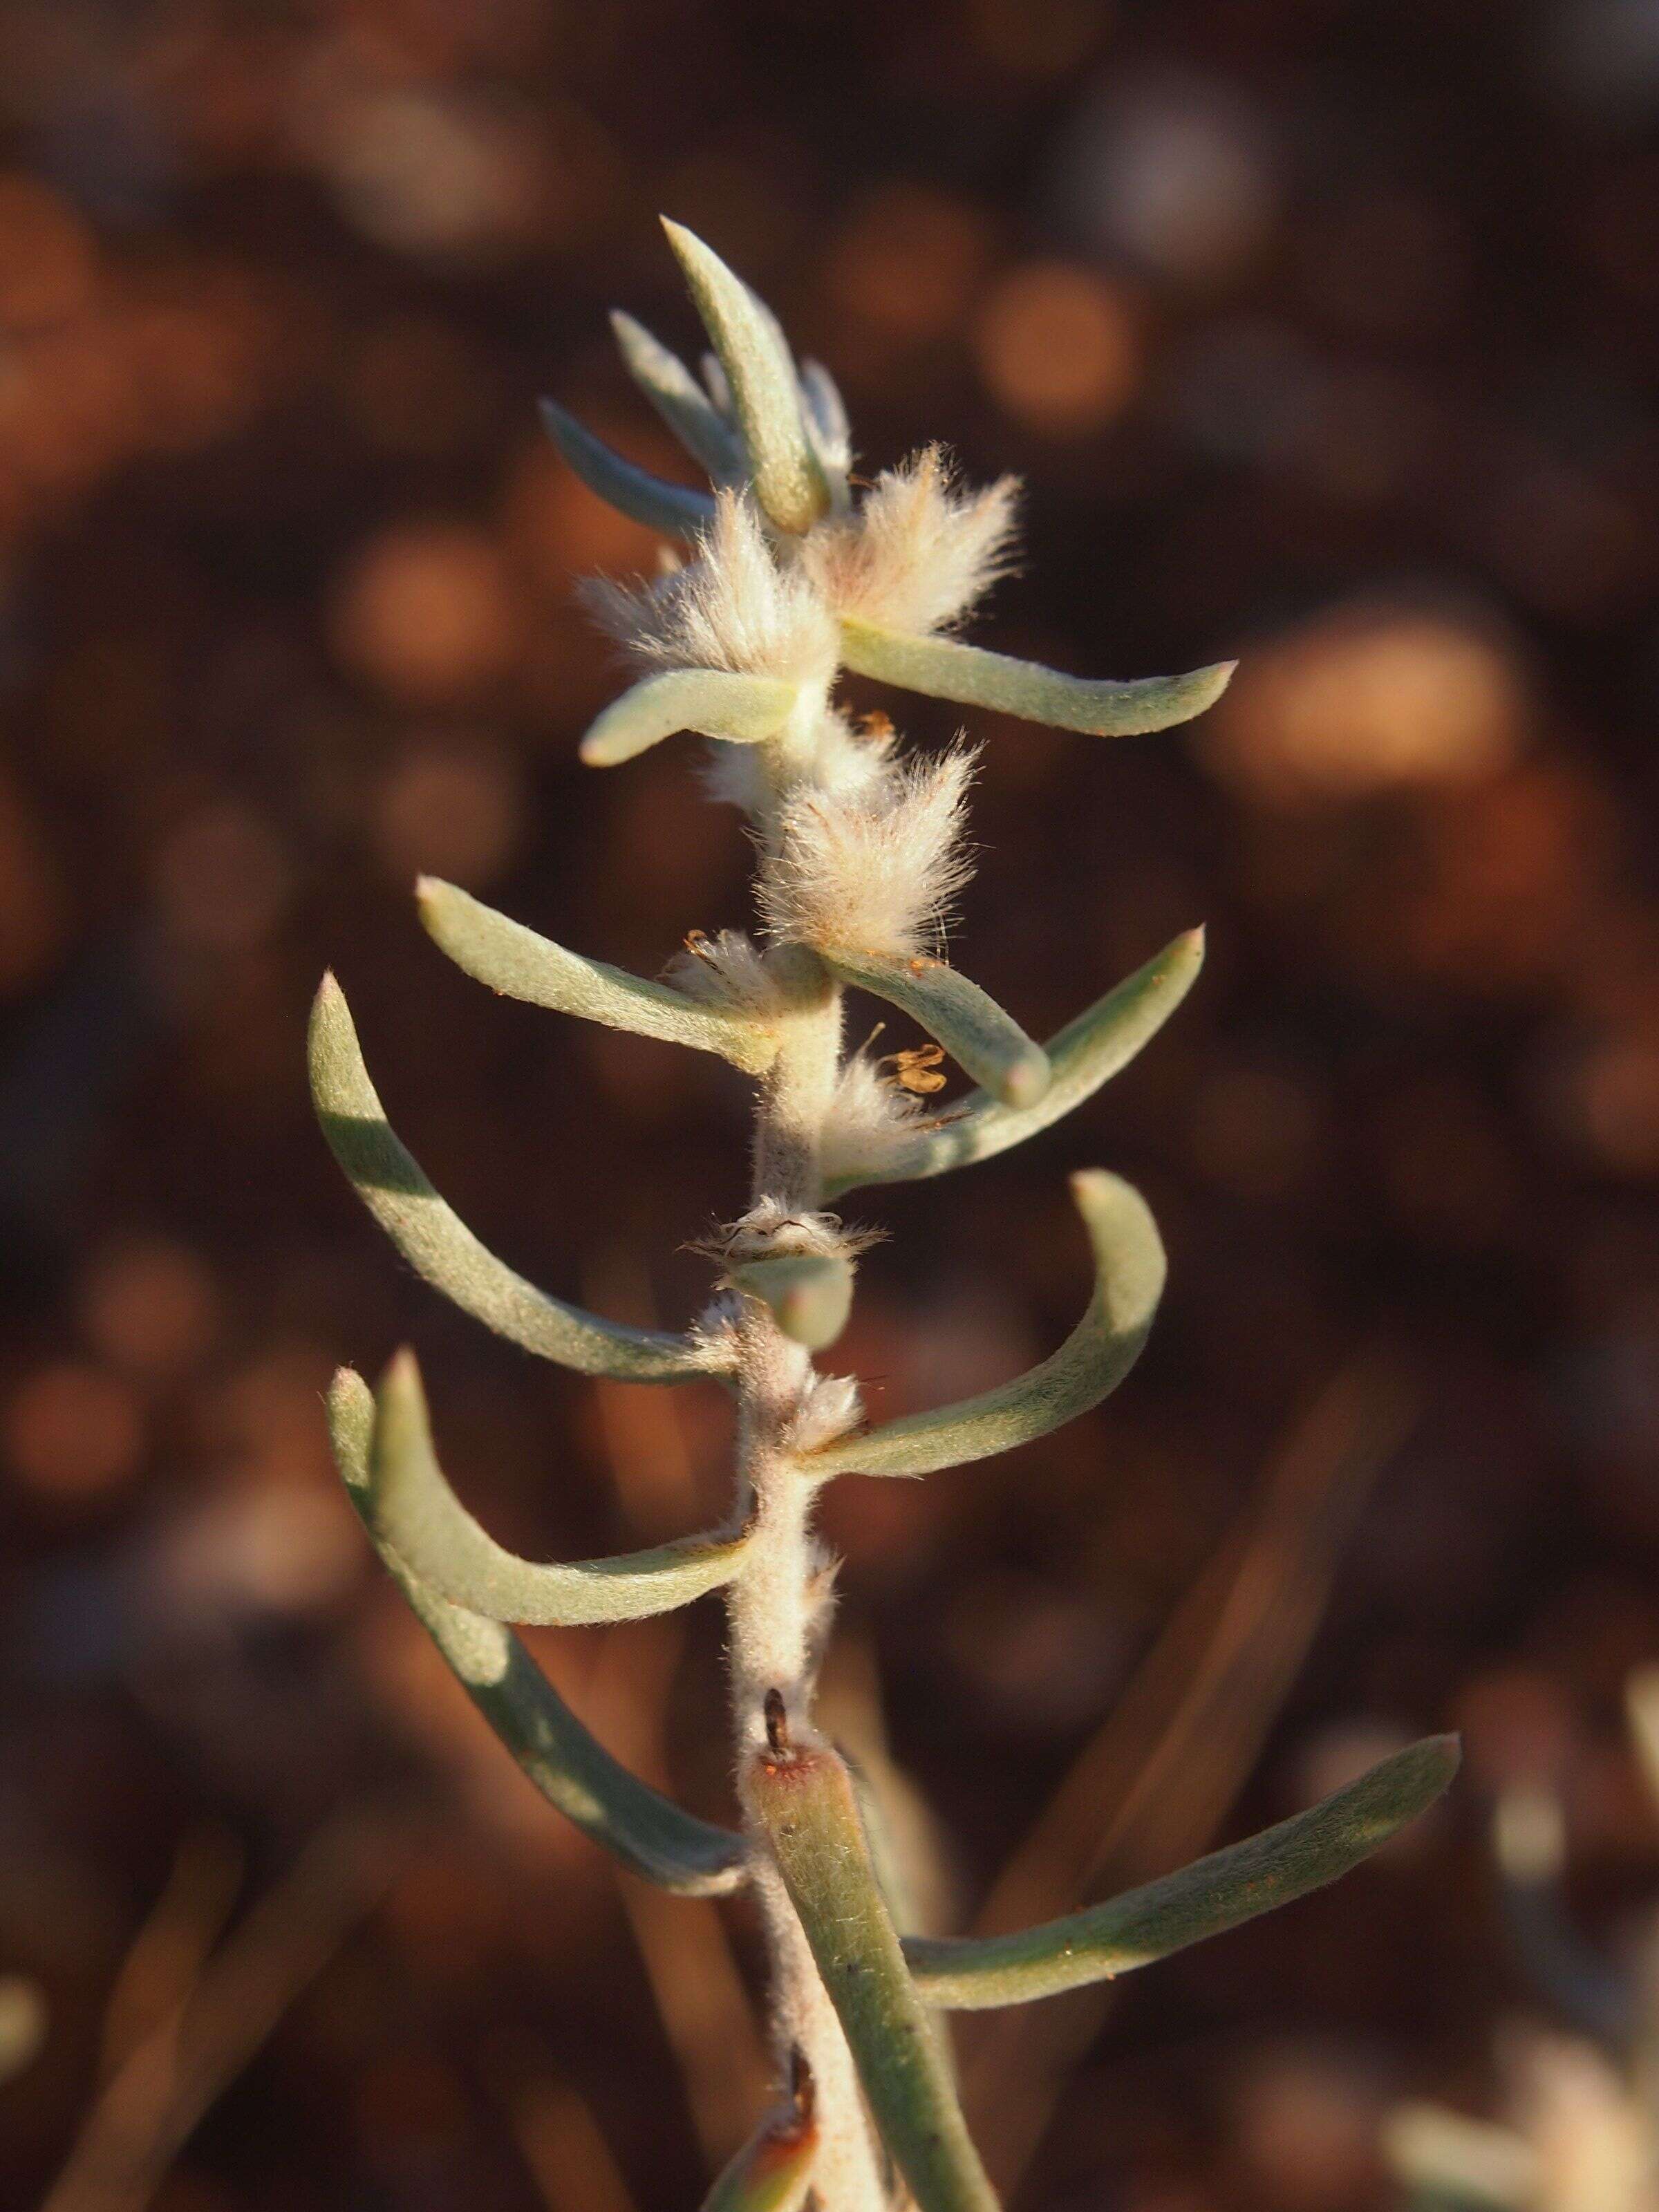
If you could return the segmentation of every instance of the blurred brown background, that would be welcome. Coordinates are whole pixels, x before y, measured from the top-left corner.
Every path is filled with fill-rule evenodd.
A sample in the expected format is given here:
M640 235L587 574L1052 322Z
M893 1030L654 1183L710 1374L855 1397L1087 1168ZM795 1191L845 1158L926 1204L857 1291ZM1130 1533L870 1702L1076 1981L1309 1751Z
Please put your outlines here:
M1083 672L1139 675L1237 653L1228 700L1194 732L1115 744L993 726L975 821L987 853L957 955L1038 1035L1199 920L1211 926L1209 969L1188 1006L1094 1103L989 1166L852 1203L893 1233L867 1261L845 1358L890 1409L983 1387L1070 1324L1085 1268L1064 1170L1096 1159L1147 1189L1174 1261L1152 1350L1123 1393L1042 1446L926 1485L844 1483L829 1502L848 1559L838 1693L866 1731L878 1667L897 1757L951 1835L965 1917L1133 1680L1143 1735L1166 1748L1152 1806L1129 1804L1119 1735L1073 1873L1117 1820L1127 1867L1291 1810L1376 1748L1433 1726L1468 1731L1457 1803L1341 1888L1127 1985L1044 2135L1024 2202L1129 2212L1358 2212L1386 2201L1373 2143L1382 2111L1406 2092L1481 2108L1496 2021L1538 2009L1508 1957L1481 1832L1491 1786L1518 1767L1563 1779L1579 1910L1607 1929L1659 1881L1618 1714L1634 1662L1659 1653L1659 925L1651 896L1659 307L1659 7L1652 0L981 0L957 9L813 9L572 0L9 1L0 13L1 1973L46 2040L0 2094L0 2189L33 2205L113 2079L133 2185L82 2178L59 2211L625 2212L693 2202L755 2093L744 1925L703 1905L655 1905L541 1807L466 1708L373 1565L326 1460L319 1395L342 1358L372 1370L407 1337L458 1484L504 1537L544 1557L688 1529L718 1504L726 1443L720 1395L595 1389L487 1338L412 1281L325 1154L302 1079L307 1002L325 963L338 965L389 1112L440 1185L485 1238L550 1287L623 1316L677 1324L701 1300L706 1265L684 1249L740 1191L742 1088L712 1065L495 1002L423 939L407 896L413 873L448 875L560 939L654 973L690 929L744 919L737 817L703 803L685 743L605 778L579 770L574 739L617 672L572 601L573 580L647 564L650 543L575 485L540 439L546 389L641 459L673 466L609 346L604 311L624 303L681 349L694 323L653 220L693 225L842 380L865 467L942 436L975 477L1013 468L1029 484L1029 564L979 635ZM556 1680L609 1741L717 1814L726 1802L713 1609L614 1635L537 1640ZM1420 1408L1339 1548L1355 1447L1404 1391ZM1290 1519L1212 1647L1270 1469ZM1231 1686L1184 1743L1167 1734L1194 1668ZM182 2088L167 2021L182 1996L206 2002ZM905 705L904 726L937 742L948 710ZM1195 1578L1212 1591L1142 1664Z

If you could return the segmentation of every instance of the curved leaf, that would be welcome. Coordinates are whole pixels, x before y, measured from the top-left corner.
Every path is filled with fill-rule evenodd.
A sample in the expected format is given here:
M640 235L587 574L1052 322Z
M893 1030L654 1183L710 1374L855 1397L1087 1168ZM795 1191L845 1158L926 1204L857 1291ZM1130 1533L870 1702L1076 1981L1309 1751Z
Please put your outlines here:
M730 1893L747 1879L743 1838L687 1813L613 1759L565 1704L515 1635L499 1623L449 1603L432 1591L377 1537L368 1499L374 1401L368 1384L351 1369L341 1369L330 1389L327 1410L333 1454L351 1502L417 1616L474 1704L531 1782L551 1804L635 1873L680 1895L698 1897Z
M787 720L799 696L797 684L763 676L709 669L670 670L638 682L597 717L580 741L580 754L586 765L601 767L618 765L680 731L690 731L732 742L755 743L774 737Z
M788 1893L847 2039L882 2138L922 2212L995 2212L995 2199L962 2119L938 2029L917 1993L871 1863L849 1774L842 1760L826 1748L756 1759L747 1775L748 1795L771 1844Z
M750 1535L688 1540L624 1556L570 1565L532 1563L493 1540L455 1497L436 1460L418 1368L406 1349L390 1363L379 1390L366 1503L375 1537L437 1595L489 1619L538 1626L579 1626L642 1619L678 1607L733 1578L750 1544Z
M1299 1814L1130 1893L1030 1929L990 1938L907 1938L904 1953L926 2000L948 2008L975 2008L1022 2002L1103 1979L1155 1960L1322 1887L1359 1863L1442 1795L1457 1770L1461 1753L1455 1735L1422 1739Z
M1044 1048L1052 1070L1049 1086L1034 1106L1012 1108L977 1090L936 1124L918 1122L902 1151L891 1160L872 1165L826 1149L826 1195L837 1195L862 1184L926 1178L992 1157L1038 1133L1083 1103L1133 1059L1182 1003L1198 975L1204 955L1204 933L1201 927L1184 933L1048 1042Z
M827 474L845 481L852 463L851 428L842 396L829 370L820 362L809 359L801 363L799 380L805 407L806 426Z
M1152 732L1190 720L1212 705L1224 690L1237 663L1218 663L1180 676L1121 682L1081 679L945 637L890 631L855 617L842 620L842 659L857 672L915 692L1058 727L1096 734L1124 735Z
M684 363L630 315L614 310L610 319L627 370L665 423L716 482L739 483L746 471L740 441Z
M332 974L325 975L313 1005L308 1042L311 1089L321 1127L339 1165L400 1253L422 1278L495 1333L527 1350L584 1372L636 1382L673 1382L726 1372L730 1355L716 1340L673 1335L606 1322L535 1288L488 1250L443 1200L390 1127L367 1072L348 1005Z
M1049 1087L1050 1070L1047 1056L1000 1006L972 981L946 963L924 956L903 957L814 946L824 966L840 979L900 1007L935 1038L973 1079L1007 1106L1025 1109L1036 1106Z
M422 921L434 942L466 973L505 996L663 1041L713 1052L753 1074L765 1070L775 1054L775 1041L763 1025L700 1002L672 987L575 954L439 879L424 876L416 882L416 900Z
M664 227L727 380L760 505L780 529L803 533L826 511L829 501L823 474L803 421L802 399L791 356L775 322L747 287L710 248L687 229L664 218Z
M1090 1237L1097 1272L1096 1290L1084 1317L1060 1348L1027 1374L985 1394L930 1413L903 1417L868 1431L847 1436L801 1457L800 1465L815 1477L847 1471L880 1475L922 1474L1000 1452L1047 1432L1091 1407L1118 1385L1137 1358L1156 1310L1166 1273L1164 1249L1150 1212L1136 1191L1115 1176L1096 1169L1071 1177L1072 1193Z
M702 532L715 519L715 501L710 494L666 482L618 455L550 398L539 401L543 425L577 476L602 500L633 520L666 535L690 540Z

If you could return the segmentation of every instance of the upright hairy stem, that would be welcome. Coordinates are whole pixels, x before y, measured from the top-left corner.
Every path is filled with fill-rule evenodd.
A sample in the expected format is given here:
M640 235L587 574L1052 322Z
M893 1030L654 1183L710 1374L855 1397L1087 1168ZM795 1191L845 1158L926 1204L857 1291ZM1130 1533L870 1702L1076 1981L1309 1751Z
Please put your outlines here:
M803 1474L787 1446L787 1431L814 1378L811 1354L786 1334L762 1299L745 1297L738 1325L739 1362L737 1374L738 1484L754 1531L742 1573L727 1587L732 1729L751 1880L767 1934L771 1984L771 2019L781 2069L793 2046L805 2058L815 2082L820 2147L815 2181L821 2202L844 2212L879 2212L890 2202L849 2048L742 1781L757 1755L781 1741L811 1742L814 1678L830 1601L830 1565L814 1542L810 1525L817 1486ZM815 1212L822 1198L821 1138L838 1067L842 994L829 980L798 975L809 995L805 1009L788 1020L777 1058L761 1088L756 1111L752 1201L792 1214Z

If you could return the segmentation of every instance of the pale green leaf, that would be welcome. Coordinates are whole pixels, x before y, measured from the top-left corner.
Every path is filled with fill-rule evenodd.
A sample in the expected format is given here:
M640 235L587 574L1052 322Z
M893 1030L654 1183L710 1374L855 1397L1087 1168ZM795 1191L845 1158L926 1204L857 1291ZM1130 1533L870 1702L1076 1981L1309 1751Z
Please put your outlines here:
M758 1757L747 1777L747 1794L768 1837L824 1985L839 2017L882 2139L922 2212L995 2212L995 2200L958 2109L939 2030L918 1994L872 1865L850 1778L843 1762L827 1748Z
M784 1333L814 1352L826 1349L840 1337L850 1312L854 1273L847 1258L828 1254L781 1254L729 1266L729 1279L736 1288L766 1303Z
M610 319L627 370L664 422L715 481L722 484L739 483L747 471L741 443L730 424L719 413L685 365L630 315L614 310Z
M975 1080L1010 1108L1031 1109L1040 1102L1048 1087L1051 1069L1045 1054L994 1000L959 971L943 962L923 956L903 957L835 947L814 946L824 965L840 979L900 1007L927 1031Z
M842 620L842 659L848 669L909 690L1058 727L1097 734L1127 735L1154 732L1190 720L1214 703L1226 686L1236 663L1218 663L1181 676L1120 682L1082 679L945 637L888 630L851 617Z
M717 1054L750 1073L762 1073L775 1055L776 1041L761 1023L702 1003L672 987L575 954L437 878L421 878L416 890L421 920L435 943L465 972L503 995L634 1033Z
M807 427L825 470L844 480L852 464L851 428L842 396L829 370L820 362L810 359L800 364L799 379Z
M742 743L761 742L775 735L788 719L799 697L799 687L789 682L758 675L708 669L671 670L638 682L597 717L580 741L580 756L588 766L606 767L621 764L679 731L692 731L712 738Z
M1091 1407L1116 1387L1134 1363L1148 1334L1163 1288L1166 1264L1161 1242L1146 1204L1130 1186L1104 1170L1084 1170L1071 1177L1072 1193L1090 1237L1097 1273L1095 1291L1085 1316L1063 1345L1046 1360L1008 1384L936 1411L902 1417L867 1431L848 1435L803 1456L800 1465L816 1477L848 1471L877 1475L920 1475L1000 1452L1048 1432Z
M676 1608L732 1579L749 1547L750 1534L691 1540L619 1557L565 1565L525 1561L493 1540L459 1501L437 1462L419 1373L412 1354L404 1350L392 1361L379 1388L367 1504L375 1537L437 1595L489 1619L535 1626L579 1626L643 1619Z
M826 1194L837 1195L862 1184L926 1178L989 1158L1034 1135L1086 1100L1134 1057L1180 1005L1198 975L1205 951L1203 930L1188 931L1047 1042L1045 1048L1051 1070L1050 1085L1034 1106L1012 1108L977 1089L933 1122L919 1121L896 1157L871 1164L827 1148L825 1160Z
M308 1043L311 1088L321 1127L341 1169L405 1260L423 1279L493 1331L523 1348L584 1372L635 1382L674 1382L727 1372L730 1354L714 1340L637 1329L605 1322L535 1288L487 1249L442 1200L389 1126L365 1066L349 1007L335 978L326 975L313 1005Z
M921 1991L929 2002L953 2009L1018 2004L1109 1978L1159 1959L1322 1887L1358 1865L1436 1800L1448 1788L1460 1762L1457 1738L1443 1735L1423 1740L1383 1761L1304 1813L1118 1898L1029 1929L988 1938L908 1938L903 1948Z
M829 496L823 471L803 421L803 402L793 362L775 319L722 260L690 231L665 219L663 225L724 370L749 460L756 495L763 510L781 530L803 533L828 509Z
M375 1411L373 1393L356 1371L344 1368L337 1374L328 1398L329 1426L336 1461L349 1498L413 1608L467 1693L531 1782L551 1804L635 1873L680 1895L707 1896L730 1893L747 1878L742 1838L687 1813L613 1759L562 1700L517 1637L501 1624L442 1600L379 1539L369 1501L370 1458Z
M550 398L539 402L544 427L576 475L601 499L632 520L666 535L689 540L701 534L714 520L715 503L712 495L665 481L619 456Z

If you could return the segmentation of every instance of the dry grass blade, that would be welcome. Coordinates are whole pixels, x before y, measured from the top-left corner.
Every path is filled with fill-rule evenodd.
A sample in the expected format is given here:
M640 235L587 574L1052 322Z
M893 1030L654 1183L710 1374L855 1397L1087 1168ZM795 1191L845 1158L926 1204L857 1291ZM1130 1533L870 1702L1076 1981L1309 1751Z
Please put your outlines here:
M179 2152L213 2103L248 2064L295 2001L386 1891L404 1862L410 1832L384 1814L357 1809L337 1818L312 1838L289 1871L269 1889L206 1964L191 1988L174 2002L121 2064L100 2094L41 2212L143 2212Z
M1207 1848L1249 1773L1318 1626L1340 1555L1377 1474L1401 1444L1414 1411L1414 1396L1397 1372L1377 1359L1360 1359L1338 1375L1296 1421L1274 1455L1261 1493L1142 1662L1121 1703L1086 1747L988 1895L973 1932L990 1935L1045 1918L1164 1873ZM1109 1985L1060 1996L1040 2009L975 2022L962 2040L969 2110L994 2180L1011 2192L1038 2145L1067 2077L1094 2038L1112 2000Z

